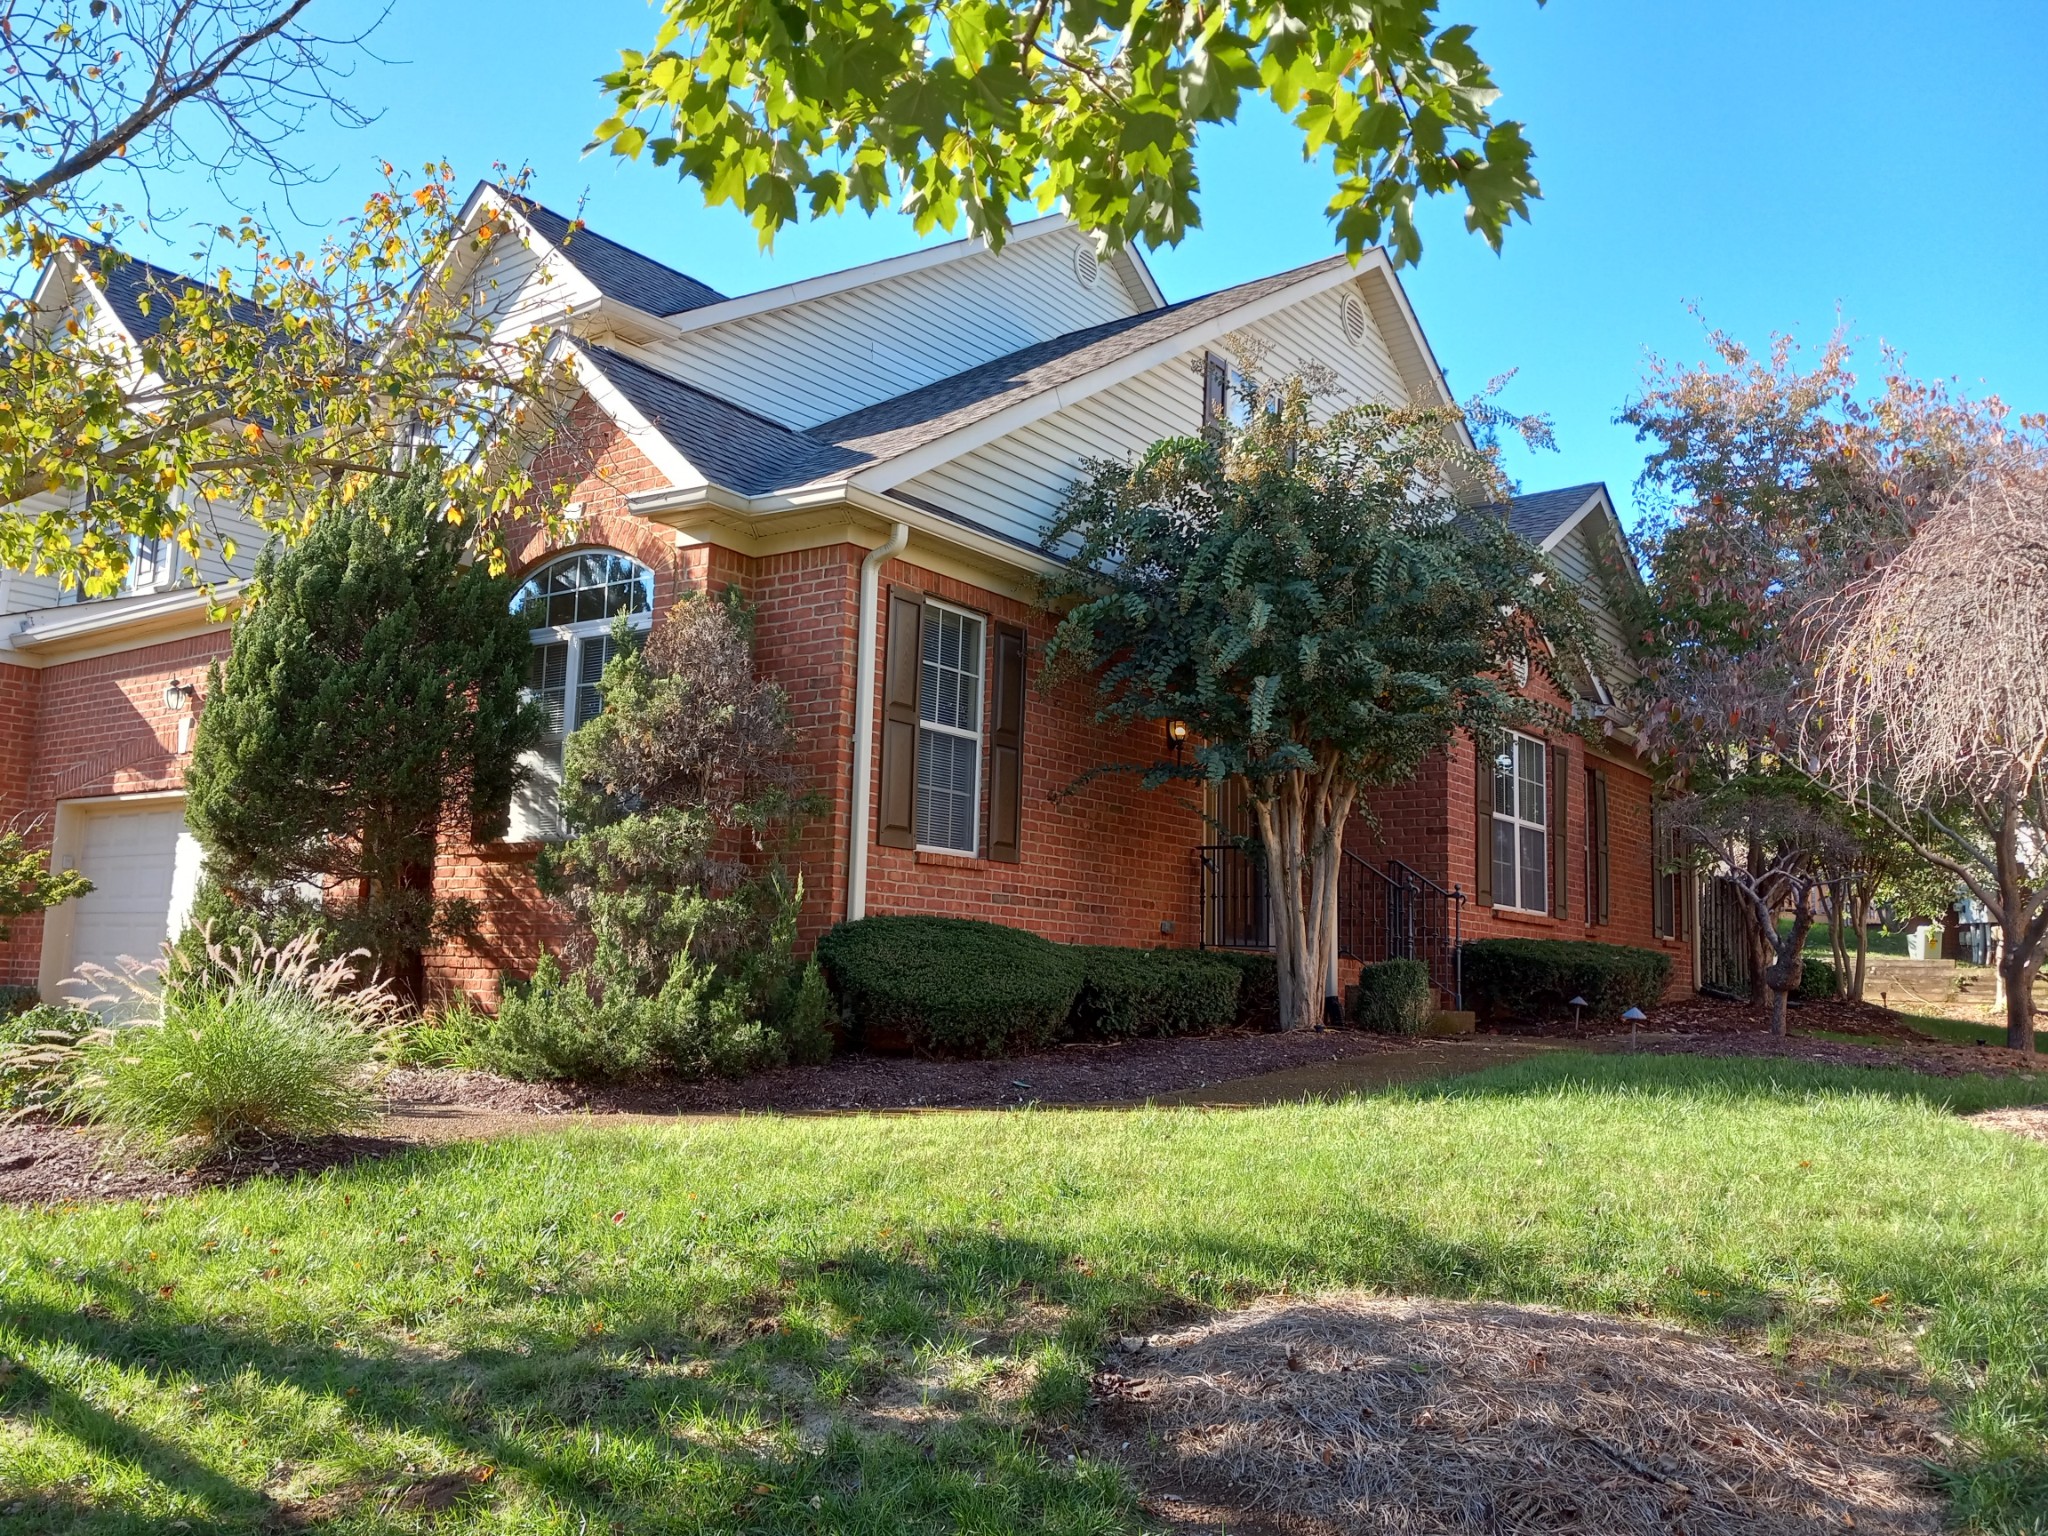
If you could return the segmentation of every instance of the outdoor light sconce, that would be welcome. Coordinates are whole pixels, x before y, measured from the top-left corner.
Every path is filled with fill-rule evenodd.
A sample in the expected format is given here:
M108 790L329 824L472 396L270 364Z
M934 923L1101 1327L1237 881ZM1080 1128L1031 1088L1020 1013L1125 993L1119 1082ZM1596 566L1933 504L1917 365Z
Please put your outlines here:
M195 711L198 698L198 688L175 677L166 682L162 698L166 711L178 715L177 736L177 753L182 756L191 750Z
M1169 747L1177 759L1181 756L1184 744L1190 735L1190 728L1184 720L1172 719L1167 724L1167 739Z

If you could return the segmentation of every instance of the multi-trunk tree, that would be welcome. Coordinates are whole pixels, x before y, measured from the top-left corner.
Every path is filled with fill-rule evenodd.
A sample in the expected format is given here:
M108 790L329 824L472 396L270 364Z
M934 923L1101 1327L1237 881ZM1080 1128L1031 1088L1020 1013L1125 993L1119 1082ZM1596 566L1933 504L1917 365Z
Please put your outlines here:
M1045 595L1064 615L1048 651L1051 670L1090 674L1106 722L1184 721L1193 739L1186 757L1131 765L1151 782L1240 780L1254 812L1270 889L1283 1026L1300 1028L1322 1018L1336 951L1339 874L1344 835L1362 791L1407 780L1462 729L1488 738L1538 712L1511 679L1516 663L1566 672L1596 651L1575 597L1495 512L1473 507L1501 488L1493 458L1468 446L1458 412L1359 406L1318 422L1299 383L1267 392L1241 432L1160 442L1134 464L1097 463L1072 491L1047 540L1072 557Z
M1657 370L1622 418L1653 444L1644 489L1662 501L1642 538L1654 598L1642 618L1649 652L1640 707L1646 744L1683 791L1724 801L1738 788L1758 801L1817 807L1842 835L1816 840L1807 859L1821 884L1922 884L1908 864L1939 867L1993 908L2005 940L2009 1043L2022 1044L2032 1013L2026 986L2040 965L2045 877L2032 850L2047 846L2034 732L2041 717L2043 583L2038 561L2044 423L1907 376L1892 357L1879 390L1860 391L1847 344L1835 338L1809 368L1783 337L1762 357L1716 332L1708 364ZM1769 869L1771 838L1695 840L1706 855L1735 854L1752 883ZM1756 913L1755 944L1767 956L1777 948L1776 918Z

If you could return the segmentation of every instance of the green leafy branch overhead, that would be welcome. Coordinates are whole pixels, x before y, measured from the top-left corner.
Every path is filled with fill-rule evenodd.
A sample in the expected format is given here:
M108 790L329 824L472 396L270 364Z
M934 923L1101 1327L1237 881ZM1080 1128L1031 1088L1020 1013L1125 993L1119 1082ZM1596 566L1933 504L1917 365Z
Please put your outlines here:
M629 51L602 83L617 107L594 139L625 158L645 154L701 184L709 202L747 211L765 243L798 218L898 203L922 232L961 224L1000 247L1015 204L1064 209L1106 246L1175 244L1199 222L1196 140L1203 125L1233 122L1247 97L1264 95L1298 128L1306 157L1329 152L1336 183L1327 210L1348 253L1385 243L1398 263L1420 257L1415 207L1420 195L1463 195L1467 228L1498 249L1507 226L1540 194L1521 124L1493 116L1499 93L1466 24L1439 25L1436 0L1306 0L1176 0L1120 8L1091 0L663 0L663 22L648 52Z

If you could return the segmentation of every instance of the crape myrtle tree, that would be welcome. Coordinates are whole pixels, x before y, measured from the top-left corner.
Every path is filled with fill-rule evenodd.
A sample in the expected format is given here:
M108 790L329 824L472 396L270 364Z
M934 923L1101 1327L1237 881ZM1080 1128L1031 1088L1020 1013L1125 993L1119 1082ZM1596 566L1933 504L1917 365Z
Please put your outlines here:
M1271 891L1282 1026L1312 1025L1320 1018L1335 957L1338 877L1344 834L1362 790L1406 781L1461 728L1487 739L1542 712L1505 678L1518 660L1544 672L1578 665L1596 649L1574 596L1495 512L1474 509L1504 491L1493 456L1469 445L1458 411L1352 406L1318 423L1301 381L1270 389L1252 385L1260 400L1242 431L1160 442L1133 464L1095 463L1072 490L1047 539L1070 558L1045 595L1064 615L1048 648L1049 671L1092 674L1105 722L1185 721L1196 744L1185 760L1143 765L1147 782L1241 780L1254 811Z
M1984 905L1999 933L1997 964L2010 1049L2033 1049L2035 983L2048 939L2048 444L2023 423L2020 432L1991 447L1977 471L1941 495L1905 546L1841 593L1814 623L1819 686L1806 722L1806 739L1828 781L1926 861L1950 875Z
M750 215L764 242L795 219L893 202L912 215L920 233L961 224L1000 248L1014 207L1063 208L1103 246L1175 244L1199 223L1196 139L1204 126L1234 121L1246 98L1264 98L1293 123L1307 158L1328 153L1335 182L1327 211L1348 253L1385 241L1398 263L1420 256L1414 204L1426 194L1462 199L1467 227L1498 249L1507 226L1540 194L1521 124L1493 114L1499 93L1466 25L1441 21L1437 0L1321 0L1283 6L1267 0L1108 6L1096 0L814 0L804 5L764 6L725 0L663 0L656 36L602 79L617 111L596 129L594 146L675 165L714 203L728 203Z
M435 851L444 836L482 842L505 833L522 754L538 744L545 722L523 693L531 653L526 620L512 611L512 582L469 558L464 530L443 515L436 467L429 463L317 518L301 543L262 556L226 662L214 662L188 775L187 821L205 851L205 877L228 907L253 919L325 924L343 948L367 950L371 967L419 993L421 953L436 937L463 931L476 915L470 902L437 899L430 883Z

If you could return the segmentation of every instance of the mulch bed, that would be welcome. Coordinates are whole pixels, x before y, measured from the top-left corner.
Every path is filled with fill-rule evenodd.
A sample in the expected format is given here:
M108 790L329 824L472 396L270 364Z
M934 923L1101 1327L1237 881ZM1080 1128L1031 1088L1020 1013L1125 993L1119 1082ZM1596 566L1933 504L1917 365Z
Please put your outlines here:
M1124 1462L1148 1492L1147 1511L1176 1531L1312 1536L1346 1533L1581 1532L1617 1536L1814 1536L1843 1530L1936 1536L1941 1504L1921 1468L1943 1454L1936 1403L1913 1385L1835 1370L1810 1383L1710 1340L1672 1330L1542 1308L1337 1294L1271 1300L1150 1338L1130 1338L1095 1382L1098 1453Z
M0 1125L0 1204L53 1205L120 1199L159 1200L237 1184L254 1178L320 1170L409 1150L410 1143L384 1137L342 1136L315 1141L274 1143L233 1160L198 1169L173 1167L112 1150L102 1137L79 1127L31 1121Z
M902 1056L846 1055L825 1065L778 1069L735 1082L656 1079L609 1085L515 1083L483 1072L399 1069L384 1078L384 1092L395 1105L459 1106L505 1112L653 1114L864 1111L949 1108L1016 1108L1035 1103L1065 1105L1122 1103L1288 1069L1408 1048L1412 1041L1345 1030L1293 1033L1232 1031L1213 1036L1070 1044L1026 1055L995 1060L936 1060Z

